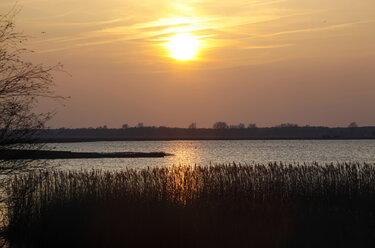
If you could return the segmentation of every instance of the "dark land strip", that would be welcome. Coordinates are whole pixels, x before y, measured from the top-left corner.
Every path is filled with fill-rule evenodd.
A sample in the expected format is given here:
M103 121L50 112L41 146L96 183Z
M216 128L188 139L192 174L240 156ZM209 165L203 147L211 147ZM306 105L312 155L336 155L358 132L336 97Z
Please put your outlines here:
M99 158L158 158L173 155L168 153L160 152L151 152L147 153L141 152L118 152L108 153L86 152L57 151L37 150L24 150L8 149L0 150L0 160L9 160L32 159L76 159Z
M285 140L299 140L303 139L312 140L331 140L364 139L375 139L375 127L339 128L317 127L291 127L251 128L240 128L210 129L200 128L194 129L178 128L156 127L143 127L141 128L111 129L94 129L90 128L72 129L55 129L41 130L33 141L37 143L70 142L116 141L148 141L181 140Z

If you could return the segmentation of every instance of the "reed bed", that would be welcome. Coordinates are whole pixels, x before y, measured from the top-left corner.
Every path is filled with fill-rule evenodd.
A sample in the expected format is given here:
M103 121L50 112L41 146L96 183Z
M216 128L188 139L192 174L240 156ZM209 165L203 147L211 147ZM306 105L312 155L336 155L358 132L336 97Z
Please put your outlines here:
M11 246L18 247L217 247L299 247L363 246L373 245L375 241L375 164L359 163L313 164L297 164L270 163L245 165L237 164L202 166L175 166L158 168L128 169L113 172L100 170L80 171L54 170L40 170L14 176L7 185L6 190L8 196L6 216L6 227L3 233Z

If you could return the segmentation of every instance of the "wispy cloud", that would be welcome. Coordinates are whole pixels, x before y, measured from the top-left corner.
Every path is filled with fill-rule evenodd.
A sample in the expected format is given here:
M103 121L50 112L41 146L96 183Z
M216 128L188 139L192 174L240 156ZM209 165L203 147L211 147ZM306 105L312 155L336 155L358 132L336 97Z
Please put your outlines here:
M70 10L68 11L54 15L42 16L37 17L33 18L29 18L30 21L42 21L54 19L65 18L69 16L76 11L74 10Z
M266 45L250 46L246 46L242 48L244 49L268 49L281 48L294 46L296 44L277 44L273 45Z
M135 3L127 0L117 0L110 3L105 12L101 12L99 7L104 5L98 2L93 3L87 10L83 9L82 16L80 11L83 7L78 2L71 11L68 7L60 12L56 10L50 13L45 8L41 13L47 14L43 16L28 16L29 25L38 26L39 29L47 29L45 34L32 42L38 49L39 53L49 53L73 49L77 53L93 47L103 54L113 49L124 51L149 58L159 56L160 60L151 60L161 64L165 62L162 45L169 40L175 33L190 33L202 41L202 59L208 63L248 63L252 61L256 63L294 56L299 53L307 54L303 43L295 40L296 35L311 34L308 39L317 40L328 33L318 33L330 31L329 35L333 34L337 35L344 34L346 30L372 21L355 21L363 18L352 18L318 7L314 4L296 4L290 0L248 0L244 1L210 0L181 1L165 0L147 0ZM119 55L126 58L130 63L137 60L137 56L131 57ZM333 3L327 3L332 9ZM326 18L329 22L322 22Z
M278 32L267 34L262 35L258 35L256 36L266 37L270 37L283 35L299 33L309 33L314 32L327 31L331 30L340 29L348 27L362 24L367 23L371 23L375 21L370 21L352 22L326 26L320 27L309 28L301 29L290 30Z

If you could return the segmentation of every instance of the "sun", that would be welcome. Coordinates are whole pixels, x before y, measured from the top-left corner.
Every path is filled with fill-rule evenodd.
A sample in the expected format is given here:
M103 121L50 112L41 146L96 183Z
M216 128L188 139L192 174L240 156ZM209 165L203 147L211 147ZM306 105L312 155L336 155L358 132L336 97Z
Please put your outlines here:
M199 39L196 37L188 33L181 33L175 35L171 37L169 42L166 45L170 52L170 56L175 59L183 61L192 60L196 57L200 43Z

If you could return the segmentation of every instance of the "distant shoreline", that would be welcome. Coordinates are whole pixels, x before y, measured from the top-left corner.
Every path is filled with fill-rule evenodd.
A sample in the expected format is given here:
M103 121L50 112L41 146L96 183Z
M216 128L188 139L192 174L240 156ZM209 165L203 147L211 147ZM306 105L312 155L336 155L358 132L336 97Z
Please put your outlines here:
M46 140L44 139L36 140L32 143L74 143L97 142L101 142L132 141L242 141L240 140L246 141L250 141L252 140L257 141L266 140L264 141L281 140L375 140L375 138L258 138L250 139L242 138L244 139L239 138L231 139L232 138L224 139L217 138L213 139L191 139L187 138L167 139L143 139L145 138L139 139L135 138L131 139L104 139L106 138L100 139L76 139L50 139Z
M369 139L367 140L375 139L375 127L336 128L320 127L282 127L260 128L236 128L214 129L197 128L195 129L182 128L152 127L146 127L134 128L116 129L95 129L91 128L73 129L55 129L41 130L35 138L33 142L40 143L59 143L82 142L115 141L162 141L185 140L336 140Z

